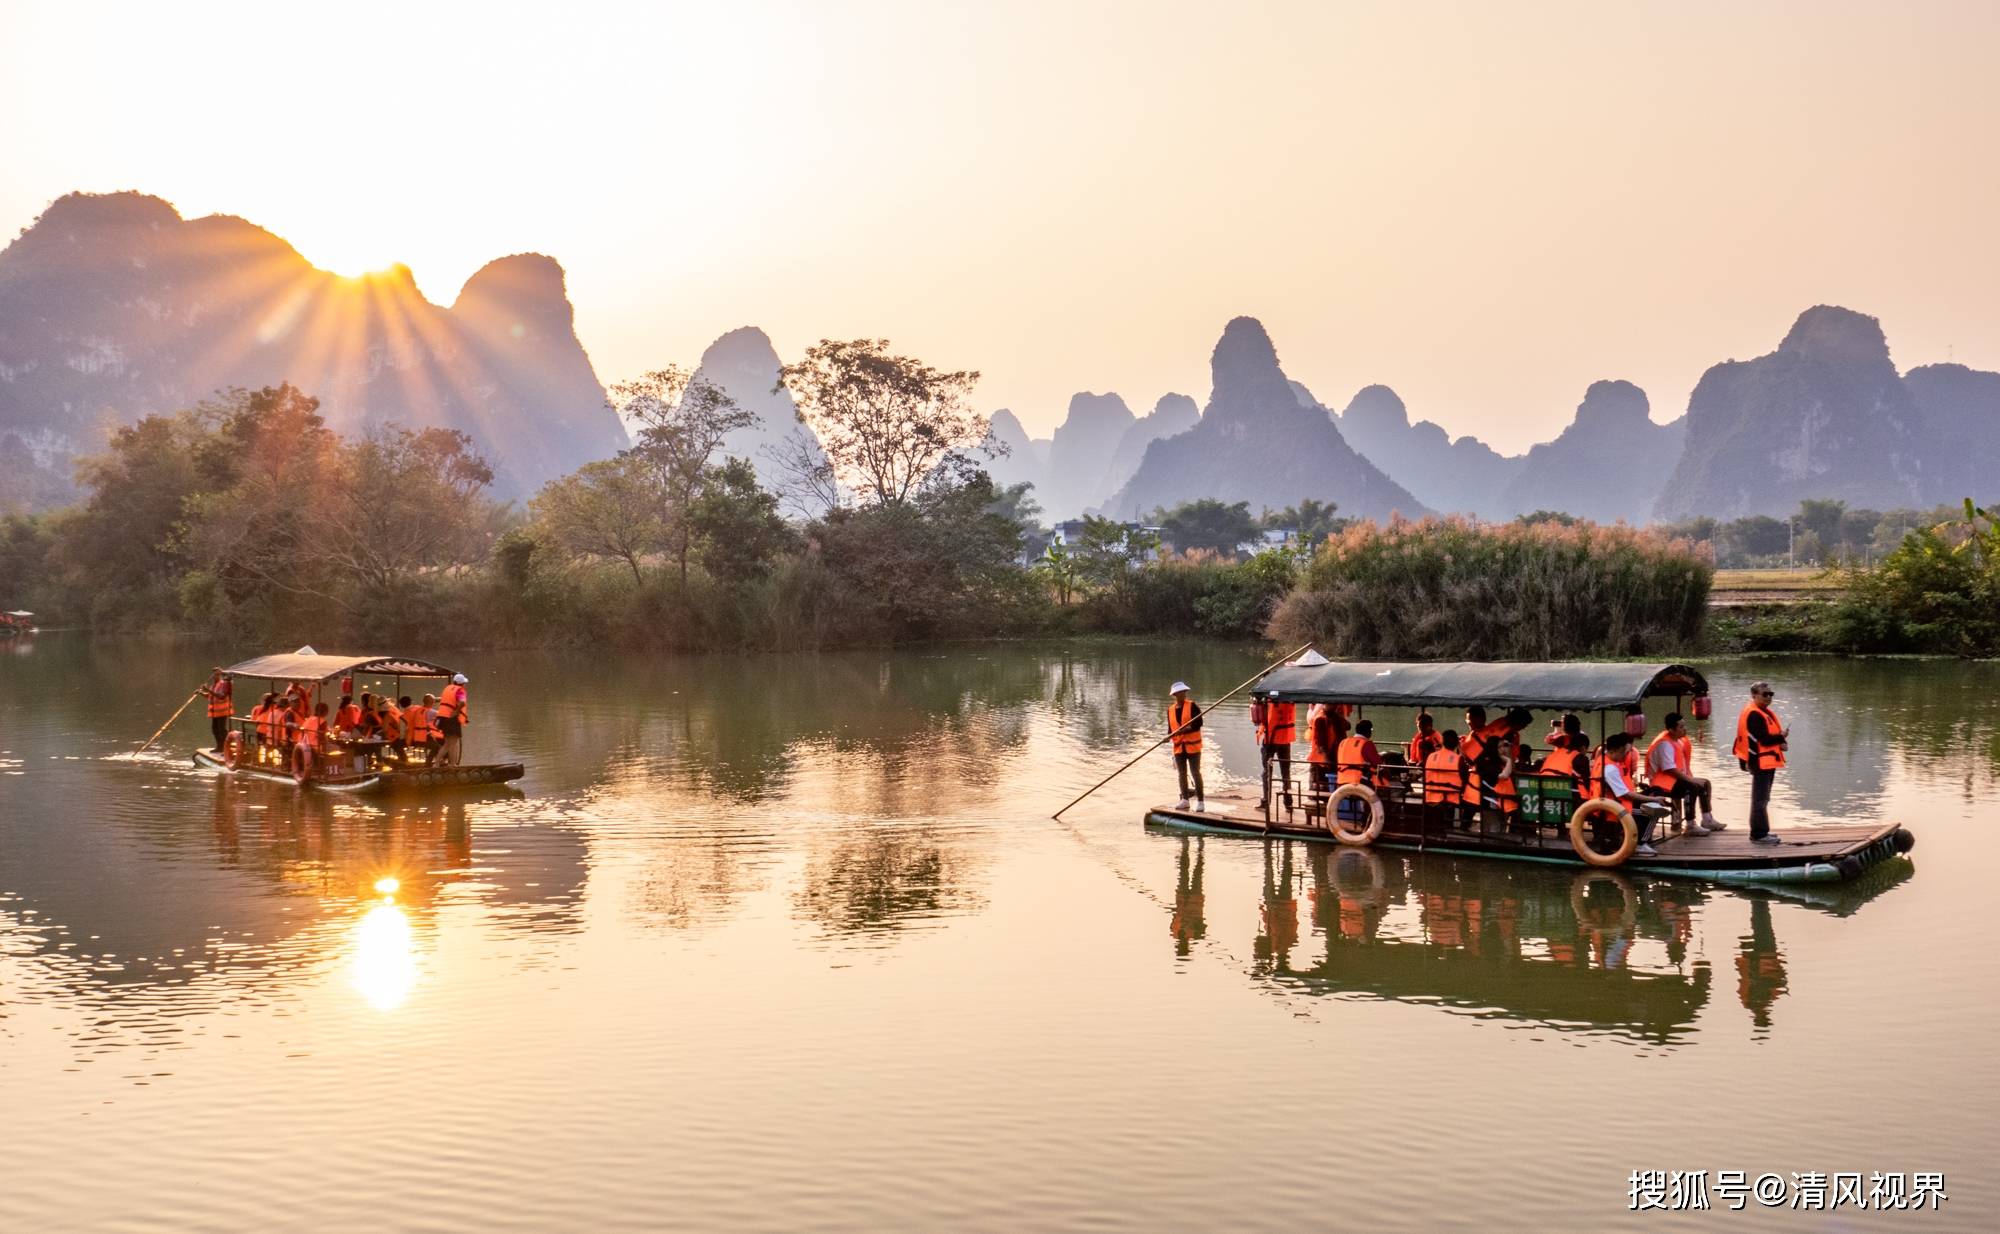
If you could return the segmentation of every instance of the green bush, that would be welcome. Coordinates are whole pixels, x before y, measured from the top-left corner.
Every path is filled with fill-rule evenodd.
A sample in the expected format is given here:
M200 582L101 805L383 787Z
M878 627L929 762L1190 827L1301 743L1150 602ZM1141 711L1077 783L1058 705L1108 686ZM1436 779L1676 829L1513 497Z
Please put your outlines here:
M1967 503L1964 521L1911 532L1873 568L1845 570L1846 592L1829 614L1823 641L1832 649L1854 652L1918 652L1976 656L2000 654L2000 521Z

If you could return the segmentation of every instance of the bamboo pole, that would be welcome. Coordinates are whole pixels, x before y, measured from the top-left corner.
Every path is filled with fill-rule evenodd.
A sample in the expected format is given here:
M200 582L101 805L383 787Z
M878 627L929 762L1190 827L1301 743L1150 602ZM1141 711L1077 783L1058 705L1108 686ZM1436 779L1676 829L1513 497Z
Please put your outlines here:
M168 719L135 753L143 753L153 745L157 740L180 716L195 699L202 696L203 690L198 687Z
M1050 816L1059 821L1064 813L1133 766L1160 746L1180 734L1180 728L1175 728L1151 744L1125 764ZM1230 691L1210 704L1211 709L1251 686L1275 668L1310 649L1313 644L1309 642L1262 669Z

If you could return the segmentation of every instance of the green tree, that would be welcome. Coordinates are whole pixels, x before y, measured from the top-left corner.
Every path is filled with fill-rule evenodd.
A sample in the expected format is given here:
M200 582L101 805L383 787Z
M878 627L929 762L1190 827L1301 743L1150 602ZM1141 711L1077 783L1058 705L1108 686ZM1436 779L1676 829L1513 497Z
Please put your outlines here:
M695 534L691 518L694 505L708 479L711 459L728 433L755 423L755 417L707 379L698 379L675 365L611 386L608 401L614 411L637 425L636 441L629 453L652 470L660 501L659 520L676 561L681 585L685 587Z
M747 460L731 458L710 467L708 477L692 507L689 522L697 540L702 563L711 575L727 583L738 584L766 575L773 561L796 544L797 535L778 512L778 497L760 487L754 467Z
M888 340L863 339L848 341L821 340L798 362L781 368L780 384L792 394L800 417L818 437L833 475L871 507L910 503L923 485L969 483L976 470L974 451L996 452L988 441L989 419L973 411L967 400L980 375L975 371L948 372L890 352Z
M1127 582L1139 566L1158 551L1160 539L1151 533L1103 517L1086 515L1076 538L1073 553L1080 578L1089 584L1116 590Z
M1846 512L1846 502L1838 500L1808 499L1801 502L1798 513L1794 517L1798 529L1813 536L1820 550L1806 559L1812 560L1822 556L1824 551L1842 544L1841 525Z
M545 484L530 503L531 518L553 546L571 556L624 563L636 584L643 581L642 562L667 546L666 530L660 521L664 500L659 488L657 470L628 452L616 457L585 464L576 471Z
M1300 544L1309 549L1314 548L1344 528L1348 521L1337 517L1337 503L1308 498L1293 506L1266 512L1258 524L1265 530L1283 530L1289 528L1296 530Z
M1182 552L1204 549L1224 554L1235 554L1243 543L1259 538L1257 522L1249 513L1247 501L1227 504L1215 499L1205 498L1177 506L1160 520L1160 535L1162 540Z
M1069 607L1081 579L1078 560L1064 543L1052 540L1046 545L1042 554L1033 567L1038 576L1042 578L1054 594L1059 606Z

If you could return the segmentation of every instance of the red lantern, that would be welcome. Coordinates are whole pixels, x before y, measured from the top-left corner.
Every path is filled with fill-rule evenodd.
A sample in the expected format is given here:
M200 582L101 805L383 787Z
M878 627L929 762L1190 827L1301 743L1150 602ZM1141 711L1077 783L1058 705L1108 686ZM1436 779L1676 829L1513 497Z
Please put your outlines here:
M1624 722L1624 731L1630 736L1636 738L1644 735L1647 729L1647 722L1643 711L1634 710L1627 713Z
M1712 698L1706 694L1694 696L1692 703L1692 714L1697 719L1705 720L1712 715Z

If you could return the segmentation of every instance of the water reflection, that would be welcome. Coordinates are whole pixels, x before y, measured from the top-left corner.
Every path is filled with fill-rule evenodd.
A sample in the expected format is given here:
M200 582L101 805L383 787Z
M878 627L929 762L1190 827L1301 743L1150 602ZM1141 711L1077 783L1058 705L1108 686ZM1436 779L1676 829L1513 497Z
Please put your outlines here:
M372 1007L380 1011L390 1011L402 1005L417 981L418 966L414 933L408 915L391 898L368 909L354 927L352 939L352 983Z
M1258 870L1247 978L1286 992L1312 996L1366 997L1442 1006L1457 1013L1665 1045L1687 1041L1713 993L1714 975L1699 933L1727 904L1748 909L1750 932L1733 945L1738 998L1760 1034L1770 1029L1772 1004L1789 989L1785 956L1774 933L1771 892L1723 890L1698 882L1362 849L1292 840L1202 839L1161 828L1148 829L1173 841L1173 888L1168 927L1177 960L1199 954L1217 913L1212 865L1222 853ZM1908 862L1898 871L1830 888L1820 897L1801 896L1798 903L1833 915L1846 916L1911 875ZM1216 955L1233 964L1224 938ZM1239 915L1225 900L1223 920Z

